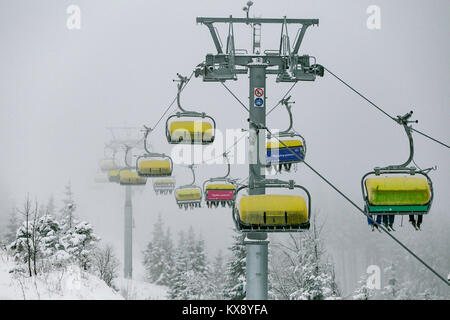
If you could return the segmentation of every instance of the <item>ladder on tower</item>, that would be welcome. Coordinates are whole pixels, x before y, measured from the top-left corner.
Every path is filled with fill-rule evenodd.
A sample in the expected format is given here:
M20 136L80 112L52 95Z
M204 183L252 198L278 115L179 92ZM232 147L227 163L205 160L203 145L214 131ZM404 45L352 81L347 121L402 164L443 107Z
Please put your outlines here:
M261 25L260 23L257 23L253 24L253 53L256 54L260 54L261 52Z

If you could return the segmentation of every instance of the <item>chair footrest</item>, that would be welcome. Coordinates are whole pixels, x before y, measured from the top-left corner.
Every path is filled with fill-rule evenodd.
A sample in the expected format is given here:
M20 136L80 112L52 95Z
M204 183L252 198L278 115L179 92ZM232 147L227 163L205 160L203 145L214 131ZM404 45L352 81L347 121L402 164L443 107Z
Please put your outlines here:
M406 213L427 212L430 206L426 205L402 205L390 206L384 205L381 205L377 206L369 206L369 212L372 213L377 213L381 214L384 213L388 214L391 213L393 214L398 212L399 213L403 213L408 214Z

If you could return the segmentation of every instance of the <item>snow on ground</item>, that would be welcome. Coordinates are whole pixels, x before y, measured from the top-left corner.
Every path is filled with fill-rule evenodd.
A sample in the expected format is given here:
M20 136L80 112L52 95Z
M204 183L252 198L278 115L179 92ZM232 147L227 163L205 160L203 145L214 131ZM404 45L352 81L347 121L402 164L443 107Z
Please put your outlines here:
M167 287L161 286L138 280L132 280L123 278L115 279L115 284L121 293L124 298L130 300L163 300L167 299Z
M123 297L105 284L102 280L93 275L83 271L77 265L70 265L63 269L53 271L30 278L26 276L9 272L16 266L12 259L4 251L0 251L0 300L23 300L97 300L102 300L123 299Z
M30 278L25 274L15 273L9 272L17 267L10 256L0 249L0 300L97 300L120 300L124 299L135 300L160 300L167 299L167 289L166 287L153 284L138 280L132 280L121 278L115 280L115 286L120 292L116 292L97 277L89 273L82 271L77 265L71 265L60 270L56 270Z

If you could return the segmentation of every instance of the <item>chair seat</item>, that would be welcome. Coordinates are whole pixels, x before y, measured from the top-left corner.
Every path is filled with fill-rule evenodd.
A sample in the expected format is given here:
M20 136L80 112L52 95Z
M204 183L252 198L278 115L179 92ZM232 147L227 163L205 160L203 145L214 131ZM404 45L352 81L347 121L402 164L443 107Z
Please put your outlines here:
M121 172L120 170L120 184L125 185L145 185L147 180L148 179L139 176L137 172L133 171L126 170L122 170Z
M190 188L188 189L181 189L176 191L176 199L180 201L193 200L200 200L201 198L201 193L200 189L196 188Z
M261 225L296 225L308 222L308 212L306 202L304 198L300 196L284 195L251 195L242 197L239 203L239 209L240 219L243 223Z
M176 141L180 140L180 138L184 141L213 141L213 129L211 123L204 121L171 121L169 131L170 132L171 140Z
M171 162L168 160L141 160L143 161L139 161L138 167L139 171L139 173L144 174L170 174L172 170L171 166Z
M266 145L267 153L267 162L270 163L274 162L277 163L282 163L299 162L304 159L304 148L302 142L299 140L281 140L286 146L286 147L279 141L268 142Z
M365 183L367 188L368 200L371 205L382 206L397 206L420 205L426 205L430 200L430 187L426 178L418 177L373 177L367 179Z

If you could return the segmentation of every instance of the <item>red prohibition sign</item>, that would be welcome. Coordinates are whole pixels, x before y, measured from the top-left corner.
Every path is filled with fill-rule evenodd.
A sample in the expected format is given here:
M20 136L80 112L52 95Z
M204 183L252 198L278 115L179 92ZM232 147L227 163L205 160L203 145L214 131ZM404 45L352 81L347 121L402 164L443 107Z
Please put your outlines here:
M255 96L260 97L264 94L264 92L262 88L256 88L254 91Z

